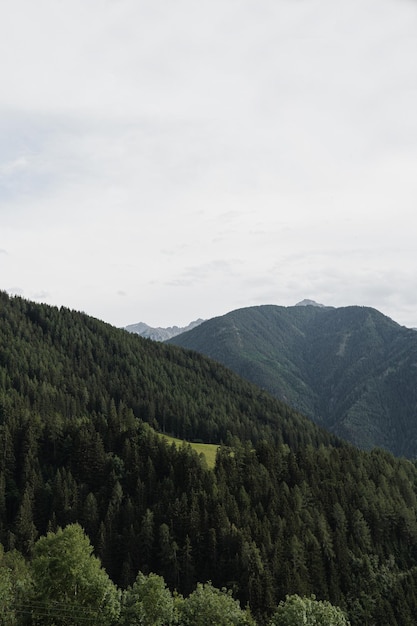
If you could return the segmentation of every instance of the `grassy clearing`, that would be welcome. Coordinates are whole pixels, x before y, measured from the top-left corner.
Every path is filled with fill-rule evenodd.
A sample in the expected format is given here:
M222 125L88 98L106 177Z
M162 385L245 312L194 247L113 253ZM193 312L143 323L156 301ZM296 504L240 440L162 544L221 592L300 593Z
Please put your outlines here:
M202 454L205 458L207 465L209 469L213 469L215 465L216 454L219 446L216 444L209 444L189 442L173 437L160 433L169 443L173 443L178 446L180 446L184 443L189 444L198 454Z

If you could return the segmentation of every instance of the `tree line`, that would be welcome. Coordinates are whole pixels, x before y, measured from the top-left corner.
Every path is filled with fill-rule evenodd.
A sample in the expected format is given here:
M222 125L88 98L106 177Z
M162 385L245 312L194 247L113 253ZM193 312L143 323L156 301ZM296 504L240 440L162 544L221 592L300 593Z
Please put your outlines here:
M56 533L50 532L35 543L32 556L29 562L25 561L20 553L16 551L6 553L0 548L0 623L9 626L69 626L84 624L106 626L205 626L210 623L219 626L257 626L248 609L242 609L240 605L225 588L217 589L210 582L198 584L186 599L181 594L171 593L161 575L138 573L132 585L122 591L113 583L94 554L90 541L78 524L71 524L64 529L59 528ZM325 624L335 626L347 626L348 622L344 612L325 601L317 601L314 597L304 598L294 595L280 603L269 622L269 626L295 626L301 622L307 625Z

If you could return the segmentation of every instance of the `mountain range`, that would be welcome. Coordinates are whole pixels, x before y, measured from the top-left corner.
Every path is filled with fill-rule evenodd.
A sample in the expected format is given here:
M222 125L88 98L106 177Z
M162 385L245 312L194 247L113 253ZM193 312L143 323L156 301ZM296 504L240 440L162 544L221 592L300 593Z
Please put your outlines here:
M155 341L166 341L180 334L192 329L202 323L205 320L199 319L192 322L185 327L172 326L167 328L157 327L152 327L142 322L137 323L126 326L124 329L132 333L138 334L143 337L151 339Z
M75 523L81 524L109 578L123 590L131 588L139 572L160 574L171 590L189 597L199 581L210 581L220 589L226 586L242 606L249 607L259 626L268 626L276 606L288 595L316 596L336 604L348 613L351 625L414 626L417 612L417 469L415 463L380 449L365 452L341 440L268 393L208 357L174 345L148 340L75 311L42 305L0 292L0 555L0 593L14 585L16 598L23 604L21 621L4 623L24 624L31 607L30 584L25 588L21 580L22 563L30 561L41 537ZM282 338L292 337L293 351L287 346L288 368L310 327L310 351L320 353L320 329L329 313L356 318L357 312L302 305L279 312L267 309L243 310L222 320L219 334L245 344L245 329L265 329L257 343L271 344L271 329L264 325L269 318ZM351 333L370 327L376 343L389 339L406 361L407 353L390 321L372 310L362 309ZM333 340L324 352L335 362L354 351L360 341L341 340L339 322L332 320ZM215 465L211 468L187 441L217 444ZM182 445L168 442L166 433L183 439ZM80 623L64 616L59 624ZM183 336L207 327L207 321Z
M190 331L176 336L170 342L206 355L225 365L243 377L271 393L328 430L364 449L383 447L397 455L412 458L417 457L417 334L414 330L401 326L375 309L357 306L336 308L319 305L311 301L304 301L293 307L268 305L239 309L207 321Z

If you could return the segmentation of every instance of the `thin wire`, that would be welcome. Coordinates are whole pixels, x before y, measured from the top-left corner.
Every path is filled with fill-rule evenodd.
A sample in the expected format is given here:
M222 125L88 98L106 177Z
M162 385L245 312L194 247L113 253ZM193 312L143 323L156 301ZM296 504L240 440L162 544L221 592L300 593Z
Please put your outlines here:
M33 601L29 603L21 603L13 609L14 613L18 615L31 615L35 612L37 617L42 617L55 618L59 617L76 619L78 623L88 623L92 624L96 623L99 617L99 613L94 611L88 607L72 606L67 603L59 602L55 602L49 605L48 603Z

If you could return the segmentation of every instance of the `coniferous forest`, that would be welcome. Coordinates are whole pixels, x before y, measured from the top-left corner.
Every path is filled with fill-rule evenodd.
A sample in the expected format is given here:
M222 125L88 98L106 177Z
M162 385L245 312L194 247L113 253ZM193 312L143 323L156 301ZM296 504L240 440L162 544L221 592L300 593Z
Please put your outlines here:
M146 340L75 311L38 304L0 292L0 540L0 599L5 578L18 577L22 563L32 564L35 577L47 553L44 536L60 538L64 528L82 528L109 579L121 591L161 576L171 594L194 599L201 589L226 587L243 609L248 606L257 625L268 624L279 603L288 595L309 596L332 603L345 611L352 625L411 626L417 613L417 574L416 465L378 449L366 453L332 436L296 412L213 361L180 348ZM159 433L170 434L185 440L219 444L215 467L211 470L190 445L172 446ZM29 610L11 623L49 623L31 619ZM185 616L182 623L194 623Z

